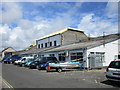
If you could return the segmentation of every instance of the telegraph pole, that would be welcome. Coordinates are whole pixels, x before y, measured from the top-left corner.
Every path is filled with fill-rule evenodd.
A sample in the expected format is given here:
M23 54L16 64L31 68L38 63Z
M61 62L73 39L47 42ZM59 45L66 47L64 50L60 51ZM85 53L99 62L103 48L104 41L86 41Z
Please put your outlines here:
M105 48L105 32L103 32L103 45Z

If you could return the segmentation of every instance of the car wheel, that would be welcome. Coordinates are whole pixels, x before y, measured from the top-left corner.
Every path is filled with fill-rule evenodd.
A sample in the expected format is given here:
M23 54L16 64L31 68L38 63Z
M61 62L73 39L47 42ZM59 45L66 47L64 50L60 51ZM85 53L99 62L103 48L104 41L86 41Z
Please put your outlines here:
M39 69L39 66L37 64L36 69Z
M31 66L29 66L29 69L31 69Z
M23 67L25 67L25 64L20 65Z
M58 71L60 74L62 72L62 68L57 68L56 71Z

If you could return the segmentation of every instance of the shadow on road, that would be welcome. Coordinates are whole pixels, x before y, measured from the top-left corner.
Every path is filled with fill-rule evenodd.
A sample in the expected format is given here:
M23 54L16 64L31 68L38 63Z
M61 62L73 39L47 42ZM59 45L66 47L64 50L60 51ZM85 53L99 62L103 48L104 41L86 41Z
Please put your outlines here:
M115 87L119 87L120 89L120 82L116 82L107 80L100 82L103 84L110 85Z

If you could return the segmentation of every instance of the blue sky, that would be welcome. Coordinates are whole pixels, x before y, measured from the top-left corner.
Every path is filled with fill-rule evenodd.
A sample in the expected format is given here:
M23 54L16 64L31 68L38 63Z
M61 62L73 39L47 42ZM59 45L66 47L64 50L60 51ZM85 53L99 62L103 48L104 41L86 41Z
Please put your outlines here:
M2 16L2 19L0 19L0 34L2 37L2 41L1 39L2 44L0 50L9 46L11 46L16 49L19 50L23 49L27 47L31 44L35 42L35 40L49 34L68 27L76 28L81 30L85 32L85 34L93 36L99 36L103 34L104 31L105 33L106 34L117 33L118 29L118 3L116 2L12 2L14 3L7 2L3 2L5 3L0 3L0 4L2 7L0 9L0 16ZM20 44L21 42L21 46Z

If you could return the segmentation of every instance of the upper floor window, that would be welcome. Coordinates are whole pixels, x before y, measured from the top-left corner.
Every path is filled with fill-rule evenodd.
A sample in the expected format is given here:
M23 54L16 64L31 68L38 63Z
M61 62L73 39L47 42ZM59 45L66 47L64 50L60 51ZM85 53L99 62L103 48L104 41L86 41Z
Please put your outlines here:
M52 46L52 42L50 42L50 46Z
M38 50L40 48L40 44L38 44Z
M57 42L55 40L54 42L54 46L57 46Z
M45 47L47 47L47 43L45 43Z
M43 42L41 45L41 48L43 48Z

